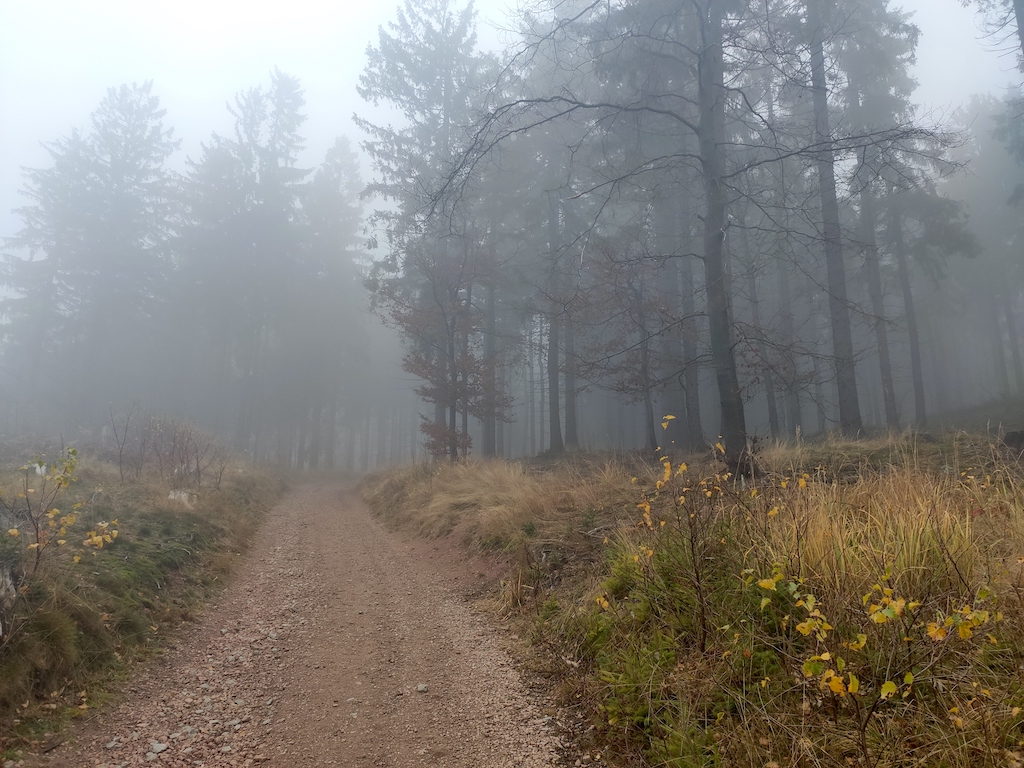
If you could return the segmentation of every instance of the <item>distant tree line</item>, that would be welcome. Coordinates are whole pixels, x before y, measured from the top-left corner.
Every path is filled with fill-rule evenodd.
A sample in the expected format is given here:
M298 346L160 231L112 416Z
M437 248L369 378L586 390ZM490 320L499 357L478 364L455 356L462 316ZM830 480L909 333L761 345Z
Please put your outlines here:
M552 453L583 446L702 448L719 442L732 462L743 462L751 438L929 425L933 414L1022 393L1019 335L1021 226L1020 203L1021 115L1013 99L975 103L976 124L931 125L919 118L912 96L916 84L909 73L920 34L908 15L885 0L639 0L623 3L540 0L518 17L518 37L500 58L476 50L473 7L442 0L409 0L371 48L360 91L375 104L388 103L407 118L398 128L363 122L377 177L370 188L390 204L377 217L387 241L369 282L378 310L406 339L405 368L425 382L418 391L434 408L422 425L432 451L438 455ZM993 173L971 188L970 166ZM1010 21L1016 4L987 8Z
M268 85L243 92L232 102L233 135L213 135L182 174L167 169L177 145L149 84L111 89L88 130L49 144L50 167L25 171L23 229L5 244L2 361L7 430L103 425L137 399L213 429L251 456L304 467L367 467L420 456L520 456L585 448L702 450L717 444L739 466L754 438L927 427L941 414L1024 394L1021 342L1024 130L1019 96L980 97L949 125L928 124L917 112L910 73L920 31L890 0L644 0L539 0L516 18L516 36L500 56L477 49L475 8L448 0L406 0L369 48L357 91L370 104L392 110L387 122L356 116L374 178L364 188L354 151L340 139L315 170L300 167L304 100L298 81L275 70ZM1017 32L1017 1L980 3L992 23ZM361 309L366 303L403 342L399 352ZM1012 428L1024 427L1024 411L1006 406ZM361 199L379 203L364 219ZM387 368L393 353L405 374Z
M259 458L310 467L365 464L353 442L371 428L373 377L366 372L372 358L359 262L365 259L358 157L345 139L338 139L315 170L299 167L304 101L298 80L275 70L268 85L238 93L230 107L235 129L230 136L213 135L183 173L170 172L167 161L178 146L150 83L110 89L92 118L90 128L49 144L50 166L25 171L23 229L7 242L0 275L5 288L3 362L5 432L114 429L138 403L154 414L174 414L224 436L237 449ZM138 413L131 428L150 428Z

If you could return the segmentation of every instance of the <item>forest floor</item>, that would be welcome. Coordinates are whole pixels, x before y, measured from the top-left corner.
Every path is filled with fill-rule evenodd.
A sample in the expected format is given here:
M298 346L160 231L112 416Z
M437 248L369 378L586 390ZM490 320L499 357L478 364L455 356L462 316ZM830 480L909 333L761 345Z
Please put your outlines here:
M581 765L568 742L568 721L514 662L518 640L473 604L495 581L495 565L469 556L443 541L410 540L381 528L349 485L309 482L295 487L269 515L229 586L196 624L184 626L165 654L125 685L120 702L80 722L19 764L32 768L64 766L288 766L435 766L500 768Z

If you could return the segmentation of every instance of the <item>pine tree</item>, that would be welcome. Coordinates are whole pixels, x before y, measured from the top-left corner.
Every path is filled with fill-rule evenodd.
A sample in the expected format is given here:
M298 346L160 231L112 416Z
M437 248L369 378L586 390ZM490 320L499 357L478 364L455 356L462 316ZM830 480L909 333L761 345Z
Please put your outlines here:
M26 373L23 382L30 393L45 378L42 372L58 358L78 372L73 405L80 420L101 422L108 400L135 396L145 386L146 368L158 299L166 285L170 264L167 246L172 209L169 178L164 164L179 145L162 122L165 115L150 82L111 88L91 118L91 130L84 135L77 132L46 146L52 162L49 168L27 170L24 192L31 202L18 211L24 226L6 245L28 256L11 253L3 259L3 283L14 296L4 302L11 362Z

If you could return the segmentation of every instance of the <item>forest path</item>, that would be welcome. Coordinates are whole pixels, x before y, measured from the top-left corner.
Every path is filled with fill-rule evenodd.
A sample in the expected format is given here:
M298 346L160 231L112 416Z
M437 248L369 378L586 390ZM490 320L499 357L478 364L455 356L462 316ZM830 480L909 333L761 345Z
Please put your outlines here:
M185 629L168 652L128 685L124 701L73 729L68 740L47 754L26 759L26 766L267 766L297 768L312 766L441 766L453 768L536 768L564 763L552 711L528 691L503 644L511 637L471 607L466 596L483 578L476 565L443 543L408 541L383 529L348 485L311 483L294 487L269 516L228 588L194 626Z

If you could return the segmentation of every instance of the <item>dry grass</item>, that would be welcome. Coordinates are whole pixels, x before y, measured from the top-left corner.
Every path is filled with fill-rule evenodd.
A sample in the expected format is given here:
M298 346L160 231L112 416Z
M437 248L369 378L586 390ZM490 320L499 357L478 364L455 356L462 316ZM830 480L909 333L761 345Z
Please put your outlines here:
M423 464L370 476L363 484L363 494L370 506L389 524L431 539L456 533L467 547L476 551L517 548L525 539L556 540L572 530L587 532L610 525L632 513L634 492L622 467L611 461L600 465L567 462L531 469L522 464L499 461L472 460L453 464Z
M858 442L838 440L763 448L758 478L738 480L705 462L654 461L580 460L525 466L494 461L419 467L374 478L365 491L371 505L393 524L434 537L456 532L468 547L516 549L528 553L505 583L504 607L520 610L532 636L552 651L552 664L575 702L587 702L601 743L645 766L877 765L992 766L1018 763L1024 736L1024 575L1024 471L996 444L960 433L937 441L908 433ZM856 673L858 693L830 694L821 665L849 684ZM828 629L804 634L813 607ZM892 619L872 613L903 599ZM881 693L889 681L898 689L890 700Z
M22 515L6 515L0 564L20 585L18 601L3 608L4 635L0 640L0 756L13 757L19 745L30 744L68 719L80 716L104 697L107 683L123 673L131 659L143 657L162 643L167 631L190 620L219 585L238 552L242 551L257 528L260 517L283 492L283 481L272 474L234 467L224 477L219 489L203 489L192 509L168 499L169 485L154 476L122 482L116 466L84 456L70 485L49 502L63 510L55 519L73 511L76 518L60 541L52 541L38 569L33 567L32 530ZM24 484L26 473L7 469L0 474L0 486L11 499ZM115 520L119 535L104 543L102 550L84 543L91 530L110 530L102 526ZM41 479L30 470L28 477L38 496ZM83 702L77 692L88 690L88 699ZM16 536L8 531L9 525L21 528Z

